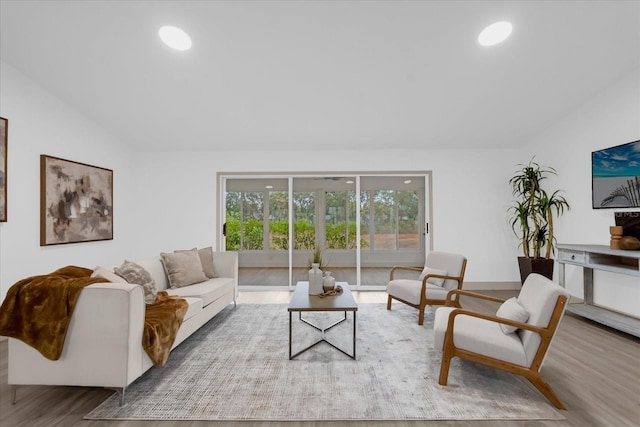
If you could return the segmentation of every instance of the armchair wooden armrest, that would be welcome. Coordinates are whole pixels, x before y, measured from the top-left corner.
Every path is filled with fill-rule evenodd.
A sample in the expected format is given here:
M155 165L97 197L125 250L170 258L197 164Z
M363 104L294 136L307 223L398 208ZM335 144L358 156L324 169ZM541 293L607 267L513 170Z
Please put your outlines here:
M409 271L422 272L424 268L420 267L399 266L394 266L390 271L390 281L394 280L394 274L396 270L402 270Z
M447 295L445 306L456 306L456 303L454 302L454 296L457 296L455 300L459 301L459 296L466 296L502 303L506 300L505 299L475 292L465 291L459 289L455 289L450 291Z
M436 274L426 274L422 280L424 284L430 278L439 278L447 280L448 279L459 281L460 279L460 277L456 276L442 275Z

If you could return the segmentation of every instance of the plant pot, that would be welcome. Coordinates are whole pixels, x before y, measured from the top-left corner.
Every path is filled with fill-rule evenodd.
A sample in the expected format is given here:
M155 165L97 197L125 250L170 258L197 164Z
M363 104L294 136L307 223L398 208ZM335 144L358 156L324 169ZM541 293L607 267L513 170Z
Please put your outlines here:
M537 273L542 275L552 280L553 278L554 259L518 257L518 262L520 271L521 283L524 283L529 274L533 273Z

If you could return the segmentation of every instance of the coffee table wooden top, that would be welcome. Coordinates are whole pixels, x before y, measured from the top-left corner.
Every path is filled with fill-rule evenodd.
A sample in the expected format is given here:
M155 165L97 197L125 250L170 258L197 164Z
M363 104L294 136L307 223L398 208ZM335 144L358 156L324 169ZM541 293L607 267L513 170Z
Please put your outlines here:
M342 293L338 295L322 297L308 294L308 282L303 281L299 281L296 285L295 289L288 308L288 312L317 311L357 311L358 308L347 282L336 282L336 286L339 285L344 289Z

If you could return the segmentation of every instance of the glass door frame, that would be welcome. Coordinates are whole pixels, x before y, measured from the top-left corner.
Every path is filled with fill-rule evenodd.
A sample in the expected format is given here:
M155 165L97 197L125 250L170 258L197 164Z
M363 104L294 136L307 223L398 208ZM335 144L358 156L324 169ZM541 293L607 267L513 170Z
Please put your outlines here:
M432 171L394 171L324 172L217 172L217 178L218 204L217 208L216 241L217 250L226 251L226 243L223 229L226 222L226 184L228 179L287 179L288 183L289 233L288 256L288 286L260 286L259 290L286 289L292 290L295 286L293 282L294 233L293 184L295 178L323 178L330 177L355 179L356 205L356 266L356 284L349 283L353 290L380 290L380 285L361 285L362 256L360 223L361 219L361 177L424 177L424 195L423 204L418 207L424 211L424 222L421 226L419 232L424 238L422 242L425 256L432 248L432 236L433 230L432 219ZM259 287L254 285L251 289Z

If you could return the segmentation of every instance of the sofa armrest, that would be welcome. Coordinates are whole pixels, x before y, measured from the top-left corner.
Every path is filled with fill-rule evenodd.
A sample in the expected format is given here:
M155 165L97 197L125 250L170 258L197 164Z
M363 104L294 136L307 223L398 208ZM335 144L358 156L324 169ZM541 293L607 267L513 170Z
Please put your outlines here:
M81 291L68 328L61 357L55 362L44 357L35 349L16 339L10 339L9 343L8 384L70 385L83 386L125 387L142 374L147 369L143 364L143 349L141 344L144 325L145 307L143 290L140 286L123 283L96 283L86 287Z
M214 268L215 272L218 277L233 278L234 280L235 296L238 297L238 253L233 251L213 251Z

